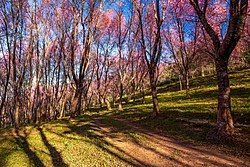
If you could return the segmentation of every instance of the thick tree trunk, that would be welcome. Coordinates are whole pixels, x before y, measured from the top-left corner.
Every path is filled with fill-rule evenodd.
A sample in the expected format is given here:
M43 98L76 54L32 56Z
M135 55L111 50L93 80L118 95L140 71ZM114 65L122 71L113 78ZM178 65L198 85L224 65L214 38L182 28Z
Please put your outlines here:
M223 60L219 59L221 60L216 60L216 68L218 84L218 104L217 119L217 123L218 133L221 134L229 134L233 133L234 129L233 120L231 114L231 104L230 91L230 87L228 73L228 60Z
M71 116L74 117L80 115L81 111L82 101L82 91L79 89L77 89L74 96L72 106L72 111Z
M158 101L157 94L156 79L155 74L152 70L150 73L150 80L151 92L152 98L153 108L153 112L155 116L159 115L160 111Z

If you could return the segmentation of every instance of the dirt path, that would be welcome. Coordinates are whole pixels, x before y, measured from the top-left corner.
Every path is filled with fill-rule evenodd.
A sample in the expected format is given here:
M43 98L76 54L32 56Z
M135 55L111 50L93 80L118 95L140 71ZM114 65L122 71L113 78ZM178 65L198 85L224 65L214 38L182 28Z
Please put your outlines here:
M203 146L196 146L180 143L172 139L158 134L158 133L149 131L143 128L136 125L120 119L116 118L116 120L123 124L127 126L132 130L134 134L139 134L143 136L143 140L137 140L128 136L126 133L117 131L113 133L115 127L105 124L100 118L95 118L94 122L101 130L100 134L107 142L111 143L114 147L113 153L114 152L121 155L128 161L137 166L160 166L158 167L167 166L188 166L192 167L207 166L227 166L244 167L249 165L249 161L240 159L224 152Z

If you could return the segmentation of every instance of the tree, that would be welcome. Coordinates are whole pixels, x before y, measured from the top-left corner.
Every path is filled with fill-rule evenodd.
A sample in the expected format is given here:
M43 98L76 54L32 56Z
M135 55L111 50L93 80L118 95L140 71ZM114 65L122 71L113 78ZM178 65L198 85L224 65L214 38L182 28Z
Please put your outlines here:
M213 44L213 48L210 52L211 56L214 58L216 69L218 89L218 101L217 120L217 124L215 132L208 136L214 139L219 139L225 135L232 134L234 130L234 126L233 119L231 113L231 106L230 87L228 73L228 63L230 56L237 44L239 40L244 29L245 20L247 15L248 0L230 0L225 2L224 7L226 8L226 5L229 4L229 10L224 9L225 14L228 19L226 32L220 35L219 37L220 31L222 27L215 27L208 12L212 13L208 8L213 8L210 10L223 10L217 6L216 2L211 2L207 0L200 2L197 0L190 0L190 3L193 7L198 17L206 32L209 36ZM221 8L224 4L219 4Z
M94 19L96 12L100 8L101 4L98 0L93 0L95 1L83 2L73 1L73 23L71 33L71 39L70 45L71 49L70 62L71 72L73 79L75 83L75 92L74 97L72 103L72 117L76 116L81 114L83 96L84 94L85 106L87 101L86 97L88 93L88 89L90 85L88 78L87 80L87 75L89 67L91 47L93 44L93 37L95 36L96 30L97 21ZM76 60L77 56L77 50L81 50L79 54L79 60ZM79 34L79 24L80 24L82 30ZM81 41L76 37L81 35ZM87 5L87 13L84 12ZM83 45L83 47L80 46Z
M190 16L183 12L189 10L188 4L183 1L181 2L169 4L168 8L164 9L169 13L168 18L166 18L166 26L163 36L165 37L166 43L165 43L167 47L175 62L176 67L179 72L180 83L180 87L182 90L182 80L185 84L186 94L189 98L189 78L192 66L197 56L197 53L199 49L199 45L198 40L200 36L199 29L199 25L195 16Z
M153 113L157 116L160 112L157 95L157 66L160 60L162 48L161 37L161 30L162 22L160 12L160 4L159 0L155 0L148 9L145 22L147 23L147 25L143 24L143 13L142 4L136 4L139 21L139 24L141 36L140 42L143 49L143 55L145 59L147 64L150 82L151 93L152 97L153 109ZM145 30L144 26L149 26L149 28ZM147 42L146 39L151 39Z
M118 82L119 98L119 105L118 110L123 111L122 102L122 100L124 92L124 82L127 76L127 70L128 64L126 58L127 60L127 54L123 52L124 50L123 48L126 41L127 36L129 29L129 27L126 27L125 22L125 18L121 10L121 8L117 13L117 15L115 19L115 28L117 33L116 34L116 43L118 52L117 63L118 64L117 69Z

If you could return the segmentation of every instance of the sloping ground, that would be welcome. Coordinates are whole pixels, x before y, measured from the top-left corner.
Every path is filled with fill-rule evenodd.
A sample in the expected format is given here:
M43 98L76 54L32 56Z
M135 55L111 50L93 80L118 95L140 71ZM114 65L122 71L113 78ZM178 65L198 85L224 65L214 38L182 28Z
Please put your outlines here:
M176 88L179 84L164 85L158 89L160 93L158 96L161 113L158 119L151 119L152 111L151 97L146 95L146 103L142 104L140 99L125 106L125 112L112 112L112 115L125 119L145 127L153 129L157 129L165 134L171 135L179 140L184 140L190 142L206 142L206 136L209 131L215 125L217 105L217 92L216 81L214 77L210 76L208 77L193 79L191 82L190 98L186 97L185 91L172 91L172 88ZM232 104L232 113L237 131L234 137L235 141L234 146L230 143L229 147L234 149L238 152L245 152L250 149L250 73L250 69L241 71L230 74Z
M250 163L247 158L240 158L219 150L212 146L202 146L178 141L173 138L163 135L157 131L151 131L124 120L103 115L99 116L95 115L86 115L76 120L63 120L34 127L27 127L17 131L13 130L12 132L6 133L1 136L0 153L0 166L64 166L191 166L246 166Z
M235 140L226 145L212 144L206 142L206 133L214 126L216 117L216 81L211 77L202 78L191 80L192 89L190 92L191 98L187 98L184 91L171 91L176 85L172 84L172 86L166 85L159 87L159 98L161 110L161 115L157 118L151 118L151 107L150 96L146 96L146 103L142 105L139 98L135 103L131 102L124 106L124 112L118 112L117 110L109 111L102 110L98 113L91 111L74 120L63 119L40 125L24 127L18 130L10 129L0 130L0 166L7 167L18 166L16 167L29 166L135 166L249 166L250 152L250 145L249 141L250 137L249 119L250 107L250 70L246 70L230 75L232 85L232 109L236 124L237 132L234 137Z

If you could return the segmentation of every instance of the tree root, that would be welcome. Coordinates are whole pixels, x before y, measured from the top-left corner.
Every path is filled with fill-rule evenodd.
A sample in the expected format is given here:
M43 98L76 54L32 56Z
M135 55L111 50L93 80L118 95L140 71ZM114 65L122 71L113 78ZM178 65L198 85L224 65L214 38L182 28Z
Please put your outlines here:
M226 143L232 143L234 141L233 138L234 130L229 128L228 127L226 124L221 124L223 125L217 126L210 131L208 133L206 137L207 140L213 143L221 144Z

